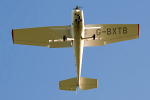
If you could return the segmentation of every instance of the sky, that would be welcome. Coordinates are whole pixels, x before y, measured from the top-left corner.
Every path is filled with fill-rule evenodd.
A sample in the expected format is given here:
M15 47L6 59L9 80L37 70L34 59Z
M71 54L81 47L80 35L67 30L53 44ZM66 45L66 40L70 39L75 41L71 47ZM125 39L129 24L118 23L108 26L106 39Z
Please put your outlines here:
M150 45L149 47L150 39L149 31L150 23L150 14L149 12L150 8L149 3L150 5L150 0L1 0L0 3L0 100L59 100L63 99L68 100L75 100L80 99L89 100L93 99L102 100L150 100ZM56 48L51 49L47 47L43 47L13 44L11 33L12 29L24 28L37 27L50 26L71 25L71 15L72 9L76 7L76 5L83 7L84 18L85 24L140 24L140 35L138 39L131 40L110 44L104 46L94 47L88 47L84 48L83 57L81 76L85 77L98 79L98 88L84 91L79 90L78 94L74 91L65 91L59 90L59 81L71 78L76 77L76 71L74 57L73 52L73 48Z

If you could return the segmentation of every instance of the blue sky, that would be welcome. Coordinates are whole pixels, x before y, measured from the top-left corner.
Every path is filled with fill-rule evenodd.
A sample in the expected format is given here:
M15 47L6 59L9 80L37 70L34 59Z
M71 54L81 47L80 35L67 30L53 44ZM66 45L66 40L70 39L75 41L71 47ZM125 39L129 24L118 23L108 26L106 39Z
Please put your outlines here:
M149 31L150 23L150 12L149 14L150 6L150 0L83 0L22 0L1 0L0 3L0 72L0 100L52 100L54 99L58 100L62 99L69 100L83 99L89 100L93 99L104 100L150 100L150 46L149 47L150 39ZM59 91L59 81L70 78L76 77L75 65L73 53L73 48L64 48L52 49L44 47L31 46L23 45L17 45L12 43L11 29L37 27L47 26L68 25L72 24L71 23L71 10L76 7L76 5L83 7L85 22L85 24L140 24L140 38L132 40L110 44L104 46L98 47L94 47L84 48L82 70L81 76L90 78L94 78L98 79L98 88L85 91L79 91L77 95L76 92L64 91Z

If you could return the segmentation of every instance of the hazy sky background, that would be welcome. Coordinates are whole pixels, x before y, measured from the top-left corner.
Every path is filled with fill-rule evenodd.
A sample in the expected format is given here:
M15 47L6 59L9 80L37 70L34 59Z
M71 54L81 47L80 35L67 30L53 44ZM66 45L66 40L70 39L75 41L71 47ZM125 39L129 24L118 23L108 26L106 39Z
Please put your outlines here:
M150 29L150 0L1 0L0 3L0 100L63 100L75 100L79 99L89 100L93 99L102 100L150 100ZM81 76L90 78L94 78L98 79L98 88L84 91L79 90L78 94L75 92L67 91L63 91L59 90L59 81L64 80L70 78L76 77L76 71L73 53L73 48L60 48L52 49L45 47L31 46L23 45L19 45L13 44L12 40L11 31L13 29L48 26L67 25L71 25L71 15L72 9L76 7L76 5L83 7L84 16L85 20L85 24L140 24L140 35L139 39L132 40L105 45L100 47L90 47L84 48L82 70Z

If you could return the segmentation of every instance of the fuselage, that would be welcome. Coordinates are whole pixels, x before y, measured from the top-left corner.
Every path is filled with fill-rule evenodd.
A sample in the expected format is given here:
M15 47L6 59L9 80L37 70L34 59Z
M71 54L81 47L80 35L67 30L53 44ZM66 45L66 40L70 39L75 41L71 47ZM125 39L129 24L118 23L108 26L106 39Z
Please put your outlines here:
M82 59L83 52L84 40L81 39L84 38L84 21L83 10L79 9L75 9L77 10L72 10L72 25L71 23L72 27L72 32L71 32L73 39L74 37L73 46L74 55L75 59L76 69L78 86L79 86L81 73Z

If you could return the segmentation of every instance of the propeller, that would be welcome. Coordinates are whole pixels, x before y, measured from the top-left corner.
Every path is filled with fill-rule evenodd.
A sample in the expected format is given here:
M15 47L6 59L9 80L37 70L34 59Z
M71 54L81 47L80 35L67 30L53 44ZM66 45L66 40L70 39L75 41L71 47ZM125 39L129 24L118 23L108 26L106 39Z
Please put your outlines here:
M78 7L78 4L75 9L74 7L74 10L76 10L84 7Z

